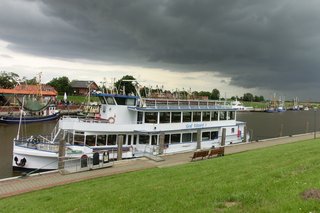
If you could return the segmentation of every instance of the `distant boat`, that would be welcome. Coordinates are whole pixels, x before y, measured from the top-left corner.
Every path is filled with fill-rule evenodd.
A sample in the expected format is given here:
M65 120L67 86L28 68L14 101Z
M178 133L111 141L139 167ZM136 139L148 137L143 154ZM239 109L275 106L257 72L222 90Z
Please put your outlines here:
M236 100L231 102L232 108L233 109L240 111L248 111L253 110L253 107L245 107L240 101Z
M278 104L275 100L276 95L274 94L273 100L271 101L269 105L265 111L266 112L270 113L279 112L285 112L286 110L285 106L284 97L282 98L280 95L279 99Z

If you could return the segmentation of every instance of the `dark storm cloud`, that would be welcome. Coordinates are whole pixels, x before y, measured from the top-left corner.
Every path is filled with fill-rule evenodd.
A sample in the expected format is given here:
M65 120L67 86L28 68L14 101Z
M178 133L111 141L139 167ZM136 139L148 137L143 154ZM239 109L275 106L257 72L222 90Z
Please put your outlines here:
M294 0L239 0L235 1L217 0L121 0L80 0L58 1L39 1L2 1L6 9L0 15L0 38L11 43L10 48L16 50L31 53L37 55L74 59L79 58L116 63L169 68L174 71L207 71L218 72L221 77L231 77L231 84L248 88L255 88L276 90L295 93L310 93L319 88L318 83L320 63L320 2L315 0L304 1Z

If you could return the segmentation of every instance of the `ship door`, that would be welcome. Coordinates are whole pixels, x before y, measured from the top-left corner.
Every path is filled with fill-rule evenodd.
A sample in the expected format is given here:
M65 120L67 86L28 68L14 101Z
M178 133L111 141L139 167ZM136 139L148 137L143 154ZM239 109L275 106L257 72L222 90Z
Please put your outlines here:
M132 135L128 135L127 134L128 138L127 144L130 145L132 144Z
M158 135L152 135L151 140L151 145L157 145L158 143Z

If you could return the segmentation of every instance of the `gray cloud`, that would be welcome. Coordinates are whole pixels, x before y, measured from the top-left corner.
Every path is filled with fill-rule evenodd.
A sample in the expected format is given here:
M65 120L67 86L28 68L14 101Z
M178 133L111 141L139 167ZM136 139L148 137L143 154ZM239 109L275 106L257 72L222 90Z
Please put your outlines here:
M76 58L153 67L164 67L173 71L206 71L219 72L219 76L231 78L231 84L247 88L256 88L282 91L289 94L317 96L320 61L320 1L310 0L306 2L295 0L240 0L236 1L214 0L159 0L155 1L145 0L98 0L82 1L78 0L9 1L1 2L7 9L0 14L0 38L11 43L11 49L37 55L70 59Z

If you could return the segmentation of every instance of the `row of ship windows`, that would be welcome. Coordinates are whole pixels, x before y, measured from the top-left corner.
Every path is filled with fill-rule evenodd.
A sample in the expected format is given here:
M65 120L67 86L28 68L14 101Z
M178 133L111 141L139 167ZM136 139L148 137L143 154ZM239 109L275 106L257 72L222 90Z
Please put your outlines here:
M183 112L144 112L144 113L139 111L137 119L138 123L171 123L192 122L214 121L223 120L235 120L235 111L211 111Z
M69 133L67 138L69 143L73 141L75 145L79 145L96 146L113 146L117 145L117 139L118 135L114 134L106 135L91 135L75 134ZM123 145L131 145L142 144L159 145L159 135L123 135ZM164 134L164 144L173 144L193 142L197 142L197 132L189 132L185 133L180 133ZM201 141L213 140L218 138L218 131L214 130L215 131L205 131L201 133ZM234 128L232 128L230 133L234 133Z

